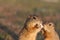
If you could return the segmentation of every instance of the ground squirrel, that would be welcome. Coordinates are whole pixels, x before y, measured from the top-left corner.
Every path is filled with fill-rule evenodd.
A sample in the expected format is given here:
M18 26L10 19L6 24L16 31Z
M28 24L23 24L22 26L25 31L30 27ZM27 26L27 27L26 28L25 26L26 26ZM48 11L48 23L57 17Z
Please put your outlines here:
M51 22L47 23L45 23L44 26L43 30L42 33L43 31L44 40L59 40L59 37L56 31L55 30L55 26L54 28L55 25Z
M39 17L35 15L32 15L28 17L25 23L23 28L20 33L19 38L19 40L36 40L37 33L43 28L42 23L41 17L40 19Z

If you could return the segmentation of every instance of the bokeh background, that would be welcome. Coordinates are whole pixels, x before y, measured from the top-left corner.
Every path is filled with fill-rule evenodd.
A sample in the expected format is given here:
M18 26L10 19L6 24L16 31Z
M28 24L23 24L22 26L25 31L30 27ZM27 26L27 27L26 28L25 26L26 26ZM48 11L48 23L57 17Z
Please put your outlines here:
M60 36L60 0L0 0L0 40L18 40L19 35L19 31L20 32L24 25L24 23L28 15L29 16L31 14L35 14L41 16L44 20L49 21L50 21L54 22L55 26L55 28L59 36ZM41 34L39 33L37 37L37 40L43 40L43 38Z

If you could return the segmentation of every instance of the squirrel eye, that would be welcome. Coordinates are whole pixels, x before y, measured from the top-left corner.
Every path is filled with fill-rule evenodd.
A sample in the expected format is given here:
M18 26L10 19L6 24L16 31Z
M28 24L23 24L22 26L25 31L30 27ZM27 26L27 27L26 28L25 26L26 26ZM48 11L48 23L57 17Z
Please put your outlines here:
M33 18L34 19L36 19L35 15Z
M51 26L51 24L48 25Z

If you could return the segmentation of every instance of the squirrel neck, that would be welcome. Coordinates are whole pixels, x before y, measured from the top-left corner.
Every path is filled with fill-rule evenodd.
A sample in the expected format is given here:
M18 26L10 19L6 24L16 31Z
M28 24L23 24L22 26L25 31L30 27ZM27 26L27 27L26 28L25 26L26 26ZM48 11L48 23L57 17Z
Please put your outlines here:
M48 32L46 31L44 35L45 39L54 40L59 40L59 37L56 31L54 30L50 31L52 32Z
M37 33L35 32L31 32L31 29L30 31L25 28L24 27L20 33L20 35L19 39L22 40L36 40Z

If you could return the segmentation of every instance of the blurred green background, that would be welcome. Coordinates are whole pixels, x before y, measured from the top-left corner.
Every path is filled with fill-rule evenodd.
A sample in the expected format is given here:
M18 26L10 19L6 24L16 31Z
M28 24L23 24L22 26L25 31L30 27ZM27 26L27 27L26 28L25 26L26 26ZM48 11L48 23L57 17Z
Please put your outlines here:
M28 16L32 14L35 14L41 16L43 19L47 21L51 21L55 23L56 30L58 33L60 37L60 0L0 0L0 23L3 27L2 29L0 25L0 40L13 40L13 38L11 37L12 33L14 34L15 33L16 35L19 35L20 30L23 28L24 25L24 23L27 17ZM37 40L43 40L43 38L41 34L38 34L38 36L37 36ZM7 30L4 29L8 29L8 30L13 31L13 32L8 32ZM13 33L13 32L15 32ZM5 27L5 28L4 28ZM13 36L14 36L14 35Z

